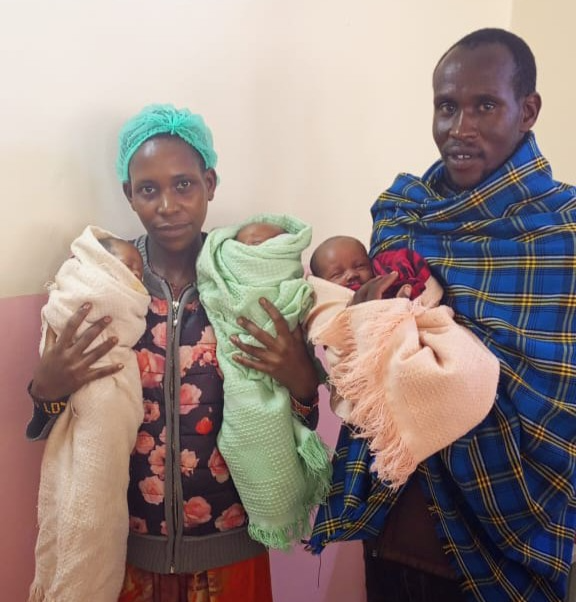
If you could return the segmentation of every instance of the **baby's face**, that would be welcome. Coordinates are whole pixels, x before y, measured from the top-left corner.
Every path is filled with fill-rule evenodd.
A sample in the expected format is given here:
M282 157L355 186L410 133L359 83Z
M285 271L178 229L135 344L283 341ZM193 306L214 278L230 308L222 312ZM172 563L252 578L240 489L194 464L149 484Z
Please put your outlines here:
M280 227L269 223L254 223L243 227L236 235L235 240L244 244L254 246L262 243L281 234L285 234L287 232Z
M352 238L345 238L326 243L317 256L316 265L316 270L319 277L352 290L356 291L364 284L374 277L369 257L363 245L358 241Z
M115 240L112 245L113 252L114 256L121 260L140 281L142 281L144 268L142 258L136 247L127 241L119 240Z

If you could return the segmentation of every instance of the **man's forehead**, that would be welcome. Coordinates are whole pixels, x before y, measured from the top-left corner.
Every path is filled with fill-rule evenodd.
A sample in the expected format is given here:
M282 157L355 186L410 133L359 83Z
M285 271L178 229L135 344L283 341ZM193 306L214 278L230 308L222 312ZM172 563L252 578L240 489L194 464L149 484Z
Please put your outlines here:
M508 49L504 45L491 43L479 45L473 48L458 46L451 50L438 65L433 74L433 85L435 93L441 88L443 94L452 91L461 91L464 82L476 90L481 87L486 88L485 94L496 94L501 87L502 83L511 84L515 69L514 59Z

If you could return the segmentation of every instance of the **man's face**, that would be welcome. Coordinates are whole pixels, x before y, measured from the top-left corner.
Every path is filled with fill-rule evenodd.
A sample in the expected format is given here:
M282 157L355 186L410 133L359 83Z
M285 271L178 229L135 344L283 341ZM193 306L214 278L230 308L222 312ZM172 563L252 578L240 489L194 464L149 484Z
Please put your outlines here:
M433 136L446 167L449 183L459 190L471 189L484 180L504 163L514 152L518 144L536 121L540 105L540 96L535 93L516 99L513 83L515 64L510 51L502 44L484 44L475 48L457 47L450 51L437 67L433 79L434 103Z

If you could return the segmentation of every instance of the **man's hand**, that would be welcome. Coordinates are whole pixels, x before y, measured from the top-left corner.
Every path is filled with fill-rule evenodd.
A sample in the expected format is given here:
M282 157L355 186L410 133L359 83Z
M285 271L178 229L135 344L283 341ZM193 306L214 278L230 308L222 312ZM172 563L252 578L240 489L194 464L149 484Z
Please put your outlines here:
M376 276L361 286L355 293L349 305L354 305L368 301L382 299L385 293L394 283L398 277L398 272L394 271L388 274ZM401 286L395 298L410 298L412 290L412 286L408 284Z

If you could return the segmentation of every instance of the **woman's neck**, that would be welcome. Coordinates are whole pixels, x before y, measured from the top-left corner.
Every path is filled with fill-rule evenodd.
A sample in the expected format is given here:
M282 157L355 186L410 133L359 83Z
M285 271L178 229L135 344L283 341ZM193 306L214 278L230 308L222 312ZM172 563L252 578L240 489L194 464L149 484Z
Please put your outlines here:
M201 248L202 243L201 239L193 246L182 252L170 252L157 245L148 237L147 253L148 255L148 262L151 269L156 275L167 281L171 288L174 296L178 296L182 289L191 284L195 284L196 278L196 261Z

